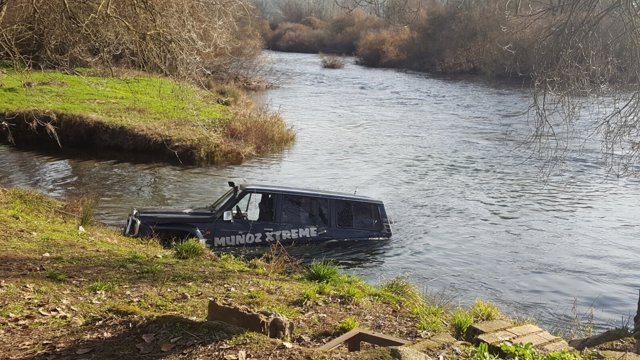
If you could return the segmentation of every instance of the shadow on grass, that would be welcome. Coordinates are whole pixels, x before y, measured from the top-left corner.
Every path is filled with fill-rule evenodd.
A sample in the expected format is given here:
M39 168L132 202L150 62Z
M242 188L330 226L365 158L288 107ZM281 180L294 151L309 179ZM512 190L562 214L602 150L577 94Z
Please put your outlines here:
M212 358L222 357L220 347L224 341L242 333L244 330L219 322L195 321L176 316L163 316L136 323L129 319L121 318L110 320L103 320L97 323L82 326L71 331L83 335L77 336L80 340L71 342L63 337L55 339L48 339L48 348L36 354L30 354L19 359L49 360L54 359L124 359L131 358L160 359L187 355L196 349L209 348L206 352Z

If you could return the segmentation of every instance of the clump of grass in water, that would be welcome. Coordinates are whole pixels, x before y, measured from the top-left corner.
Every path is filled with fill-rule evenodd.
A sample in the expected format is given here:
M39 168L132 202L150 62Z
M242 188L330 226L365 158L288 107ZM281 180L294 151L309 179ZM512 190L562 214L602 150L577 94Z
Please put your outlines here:
M323 68L332 69L339 69L343 68L345 64L344 60L340 57L333 55L321 55L321 60Z
M356 318L352 317L347 317L337 324L335 328L335 333L338 335L343 334L352 330L358 327L359 323Z
M198 239L189 239L183 242L176 243L173 248L174 252L174 256L179 259L191 259L198 258L203 256L206 250L204 246Z
M338 280L340 276L339 270L336 265L332 262L322 260L324 261L313 261L306 269L305 274L305 278L308 280L318 282L329 282Z

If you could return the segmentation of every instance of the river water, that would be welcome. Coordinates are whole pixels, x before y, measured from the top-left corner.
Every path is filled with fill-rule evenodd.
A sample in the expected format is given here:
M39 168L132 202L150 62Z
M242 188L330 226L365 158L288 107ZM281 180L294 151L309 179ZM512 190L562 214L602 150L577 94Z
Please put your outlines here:
M640 181L608 176L600 158L598 141L583 142L580 151L570 153L546 176L524 141L530 130L524 111L529 103L529 91L517 87L484 83L473 79L449 79L392 70L368 69L349 63L343 70L322 69L317 55L268 53L271 63L269 77L281 86L262 95L262 100L282 114L298 133L297 143L285 152L231 167L184 168L157 164L145 165L122 162L54 158L0 146L0 180L2 184L29 187L57 197L88 193L100 197L98 219L112 226L121 226L132 207L168 206L180 208L208 204L225 191L227 179L351 192L383 199L394 222L394 237L388 242L337 247L303 247L293 251L308 258L336 258L348 271L376 282L404 275L426 292L468 304L479 298L491 301L512 314L533 317L548 326L557 326L577 315L584 322L593 314L596 325L621 325L621 319L635 315L640 269L640 224Z

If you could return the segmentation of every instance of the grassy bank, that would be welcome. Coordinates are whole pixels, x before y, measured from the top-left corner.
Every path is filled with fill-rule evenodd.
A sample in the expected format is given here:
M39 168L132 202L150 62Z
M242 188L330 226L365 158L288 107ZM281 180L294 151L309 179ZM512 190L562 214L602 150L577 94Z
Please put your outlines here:
M86 152L124 159L140 157L186 164L212 164L239 163L246 159L281 149L294 141L294 133L278 115L256 106L241 90L230 85L213 85L211 91L199 88L193 85L143 73L129 71L116 77L104 76L85 70L73 75L47 71L19 71L7 69L0 75L0 140L19 146L55 151Z
M426 297L403 278L392 279L378 286L372 286L355 277L344 275L332 264L318 261L303 267L281 250L274 247L261 258L248 261L229 255L215 255L194 241L167 250L152 240L131 239L92 223L90 213L93 202L81 200L63 203L26 190L0 188L0 353L9 358L22 359L43 359L76 357L102 359L115 358L203 358L236 359L240 357L290 359L393 359L389 348L371 348L351 354L340 348L326 354L314 349L356 326L414 341L445 336L457 338L447 346L422 347L420 351L450 359L495 359L482 348L477 349L465 342L468 327L477 321L503 317L495 306L478 300L470 307L455 306L436 298ZM296 324L291 345L220 323L205 321L208 301L212 298L257 310L269 310L285 315ZM551 357L525 357L532 359L573 359L572 357ZM522 354L535 354L530 350L514 348Z

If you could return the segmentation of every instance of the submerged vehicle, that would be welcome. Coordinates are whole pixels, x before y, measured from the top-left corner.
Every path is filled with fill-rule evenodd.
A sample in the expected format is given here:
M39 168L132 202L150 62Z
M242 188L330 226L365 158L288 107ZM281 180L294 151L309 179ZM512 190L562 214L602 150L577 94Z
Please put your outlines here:
M279 186L251 185L239 185L229 182L231 188L209 207L179 211L134 209L128 218L123 234L135 237L150 237L155 236L165 241L179 241L189 238L196 238L211 247L267 245L274 242L285 244L312 242L330 240L368 240L389 239L393 233L382 201L363 196L335 192L311 190Z

